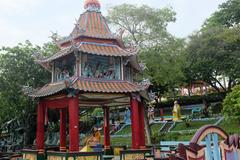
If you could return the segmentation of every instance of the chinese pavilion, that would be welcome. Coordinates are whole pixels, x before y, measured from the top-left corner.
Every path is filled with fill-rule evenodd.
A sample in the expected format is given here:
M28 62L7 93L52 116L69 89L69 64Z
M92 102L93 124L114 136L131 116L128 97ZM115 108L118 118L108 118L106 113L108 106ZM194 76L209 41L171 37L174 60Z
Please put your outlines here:
M126 47L123 42L120 36L116 35L111 32L105 19L100 12L100 4L98 0L85 0L84 4L85 12L80 17L72 32L69 36L62 39L57 39L56 42L59 47L60 51L53 55L47 58L38 58L36 61L45 68L52 73L52 82L39 89L32 92L30 96L38 100L37 115L37 125L36 146L39 153L44 152L44 124L46 111L49 109L55 109L60 111L60 151L66 152L66 134L67 112L69 119L69 152L79 152L79 108L90 107L102 107L104 110L104 148L109 150L110 144L109 121L109 107L127 106L131 106L132 140L132 149L139 149L145 146L144 118L143 93L147 87L134 82L134 77L136 73L141 72L141 67L137 61L137 56L138 50L133 47Z

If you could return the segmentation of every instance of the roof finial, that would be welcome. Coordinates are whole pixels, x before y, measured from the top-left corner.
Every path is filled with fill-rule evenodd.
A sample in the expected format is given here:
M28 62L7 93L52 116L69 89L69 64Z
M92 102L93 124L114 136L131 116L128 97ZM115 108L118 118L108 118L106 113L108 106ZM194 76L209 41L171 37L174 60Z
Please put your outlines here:
M101 6L99 1L97 0L85 0L84 3L84 8L87 10L100 10Z

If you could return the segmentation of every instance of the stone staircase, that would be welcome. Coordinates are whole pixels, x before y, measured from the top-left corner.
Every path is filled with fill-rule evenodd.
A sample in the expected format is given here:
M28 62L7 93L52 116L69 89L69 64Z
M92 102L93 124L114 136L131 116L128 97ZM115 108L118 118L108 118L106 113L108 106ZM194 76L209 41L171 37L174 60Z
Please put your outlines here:
M170 128L171 128L174 123L173 121L169 121L165 123L165 124L160 131L161 132L168 132Z

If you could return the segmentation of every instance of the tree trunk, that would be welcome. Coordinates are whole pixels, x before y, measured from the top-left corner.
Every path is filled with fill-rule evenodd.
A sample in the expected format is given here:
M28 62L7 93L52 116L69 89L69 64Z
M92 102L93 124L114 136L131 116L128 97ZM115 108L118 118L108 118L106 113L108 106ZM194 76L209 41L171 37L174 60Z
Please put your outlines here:
M151 141L151 131L148 118L147 113L146 104L144 104L145 111L144 112L144 116L145 130L147 138L147 142L149 145L152 144Z
M24 146L27 146L32 145L35 138L36 132L36 120L34 116L30 115L28 116L26 116L26 118L24 122L24 132L23 136L24 140L23 142Z

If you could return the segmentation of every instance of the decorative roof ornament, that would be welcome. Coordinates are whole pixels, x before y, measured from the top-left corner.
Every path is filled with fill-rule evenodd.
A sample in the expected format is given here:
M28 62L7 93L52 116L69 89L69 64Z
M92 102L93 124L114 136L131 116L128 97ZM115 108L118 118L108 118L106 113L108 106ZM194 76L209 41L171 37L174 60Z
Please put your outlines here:
M100 2L97 0L85 0L84 3L84 7L86 10L93 11L100 11L101 7Z

